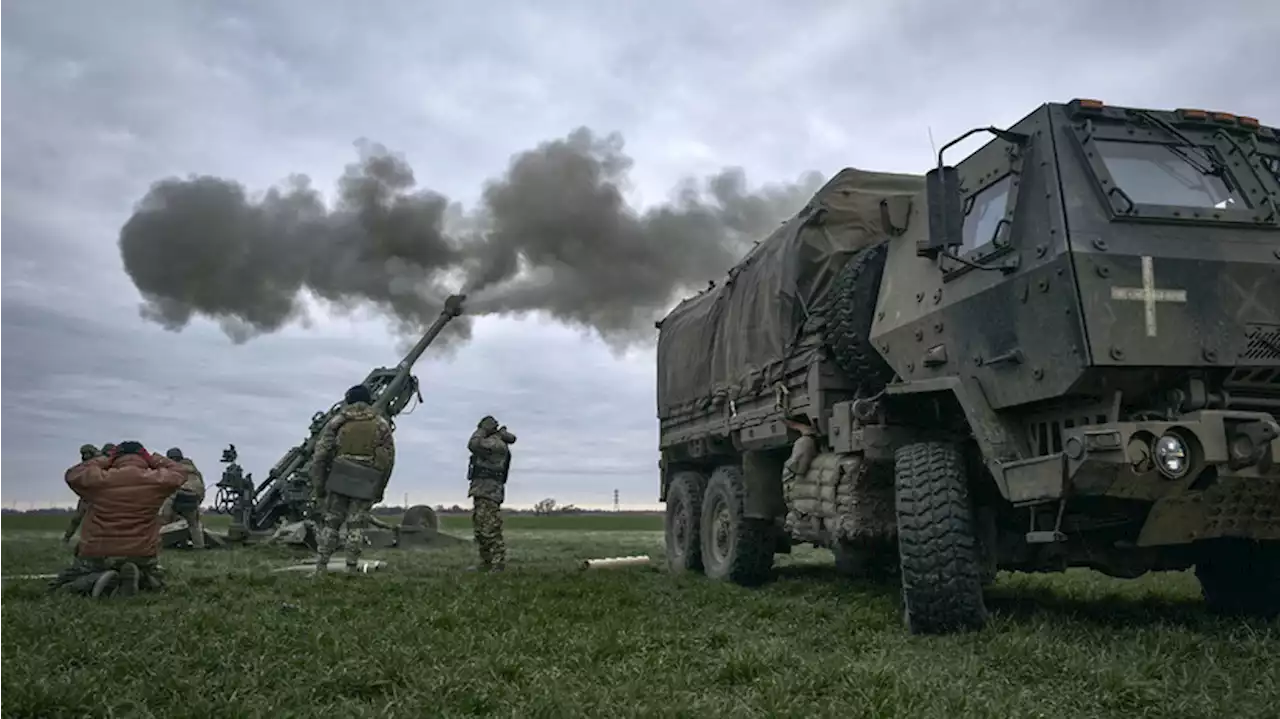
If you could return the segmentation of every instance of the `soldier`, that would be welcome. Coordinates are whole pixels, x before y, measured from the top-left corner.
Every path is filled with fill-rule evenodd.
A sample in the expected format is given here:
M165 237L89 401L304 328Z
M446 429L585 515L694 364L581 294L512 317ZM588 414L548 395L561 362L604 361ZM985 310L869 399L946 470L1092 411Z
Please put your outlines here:
M363 532L369 519L369 509L381 499L394 466L395 446L390 422L370 406L372 401L369 389L362 384L351 387L345 395L345 405L322 431L311 460L310 472L314 499L323 516L317 539L316 575L326 573L328 562L336 547L338 530L346 521L346 567L349 573L356 571L364 540Z
M468 496L473 498L473 528L483 568L487 571L502 571L505 567L506 553L502 533L501 505L505 498L505 485L507 481L511 457L509 445L515 443L517 438L491 416L484 416L466 445L472 454L468 469L469 489Z
M160 527L157 511L163 501L183 483L186 475L182 468L167 458L149 454L139 442L124 442L107 457L95 457L67 469L65 478L68 486L88 503L81 540L74 563L49 583L51 591L63 588L97 597L110 593L132 595L141 588L157 590L163 588L157 560Z
M88 506L84 499L78 497L77 504L63 539L64 544L68 543L81 524L87 510ZM99 456L99 450L95 445L89 444L83 444L79 450L82 463Z
M200 512L200 507L205 498L206 490L202 475L191 459L185 457L181 449L174 447L166 451L166 457L182 466L186 473L184 484L165 502L171 514L176 514L187 521L192 546L196 549L204 549L205 539ZM167 523L170 519L162 508L162 521Z

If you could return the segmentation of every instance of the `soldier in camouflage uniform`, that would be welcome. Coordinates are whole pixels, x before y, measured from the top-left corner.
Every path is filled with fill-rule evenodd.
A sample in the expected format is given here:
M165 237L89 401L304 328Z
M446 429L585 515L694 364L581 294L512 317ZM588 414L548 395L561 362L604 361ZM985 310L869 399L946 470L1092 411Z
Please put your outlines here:
M311 462L310 470L314 499L323 516L318 532L317 575L326 572L329 559L336 548L339 528L346 522L346 565L349 572L356 571L364 540L363 532L369 519L369 509L381 499L394 466L395 446L390 422L371 407L372 399L367 387L358 384L346 392L345 405L321 432Z
M192 547L201 550L205 547L205 537L199 508L206 495L206 490L202 475L191 459L185 457L181 449L174 447L166 451L166 457L181 465L187 474L184 484L168 498L160 513L162 522L167 523L180 516L187 521Z
M82 498L78 498L77 504L67 529L64 534L63 540L64 544L69 542L81 524L88 508L88 504ZM79 449L82 463L99 456L99 449L94 445L90 444L84 444Z
M485 416L467 443L471 456L468 472L470 484L468 496L474 498L473 527L483 569L490 571L503 571L506 555L502 531L501 505L505 498L505 486L508 477L511 455L509 445L515 443L517 438L491 416Z

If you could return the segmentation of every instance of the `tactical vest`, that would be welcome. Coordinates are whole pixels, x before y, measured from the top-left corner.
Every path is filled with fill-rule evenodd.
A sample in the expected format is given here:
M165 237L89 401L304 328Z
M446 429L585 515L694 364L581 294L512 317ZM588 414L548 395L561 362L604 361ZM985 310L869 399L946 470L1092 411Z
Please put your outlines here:
M355 419L345 422L339 430L337 434L336 448L338 456L373 458L375 449L379 427L377 419L372 417L367 419Z
M510 453L504 457L503 465L500 469L491 467L485 464L479 463L474 455L469 460L467 476L467 480L494 480L499 482L505 484L508 478L511 459Z
M180 513L197 510L205 495L202 477L191 460L185 459L179 462L186 475L186 479L173 496L173 508Z
M372 464L377 442L379 424L376 416L365 419L352 419L344 423L337 433L335 455L325 485L326 491L358 499L375 501L381 499L384 478L381 470Z

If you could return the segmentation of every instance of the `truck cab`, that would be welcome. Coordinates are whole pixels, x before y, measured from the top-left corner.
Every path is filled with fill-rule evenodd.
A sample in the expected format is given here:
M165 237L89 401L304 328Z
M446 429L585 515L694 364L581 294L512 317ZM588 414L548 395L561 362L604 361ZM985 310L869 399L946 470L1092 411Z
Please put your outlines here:
M668 502L668 557L672 568L741 581L766 578L774 554L801 542L829 548L849 571L882 570L900 576L908 625L921 633L979 626L986 620L981 588L1000 570L1052 571L1080 565L1122 577L1195 567L1211 607L1268 613L1280 606L1280 135L1252 117L1196 109L1148 110L1078 100L1041 106L1008 129L980 128L995 138L952 167L942 161L922 177L844 171L729 275L732 282L682 304L662 323L658 349L663 498ZM726 399L673 403L692 375ZM712 342L703 368L687 359L692 326Z

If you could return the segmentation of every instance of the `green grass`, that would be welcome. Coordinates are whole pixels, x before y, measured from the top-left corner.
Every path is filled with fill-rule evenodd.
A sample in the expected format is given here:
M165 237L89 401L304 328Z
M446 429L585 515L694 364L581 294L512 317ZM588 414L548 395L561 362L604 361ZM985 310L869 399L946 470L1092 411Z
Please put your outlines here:
M471 546L368 552L391 563L382 574L314 580L270 571L307 555L266 547L161 555L172 585L165 595L102 601L47 596L40 581L6 580L3 592L3 716L276 717L304 716L753 717L1274 717L1280 702L1280 624L1213 618L1202 610L1194 577L1180 572L1125 582L1078 570L1063 575L1005 576L987 594L994 621L980 633L936 638L912 637L903 631L895 588L844 581L832 572L828 553L812 550L780 558L777 580L755 591L692 577L671 577L655 568L578 571L575 560L594 556L663 555L660 522L606 517L520 517L507 523L512 572L484 577L461 571L474 560ZM57 571L69 558L57 538L66 522L6 517L1 547L5 575ZM445 517L445 530L466 537L466 517Z
M663 519L661 513L636 512L631 513L566 514L562 515L539 516L519 514L506 516L503 523L506 528L514 530L662 531ZM68 525L71 514L26 514L4 516L0 530L6 533L24 531L63 532ZM452 515L440 515L440 522L445 531L469 533L471 529L470 514ZM226 515L212 514L204 516L203 520L216 530L224 530L231 519ZM400 515L379 516L381 520L393 523L399 522Z

